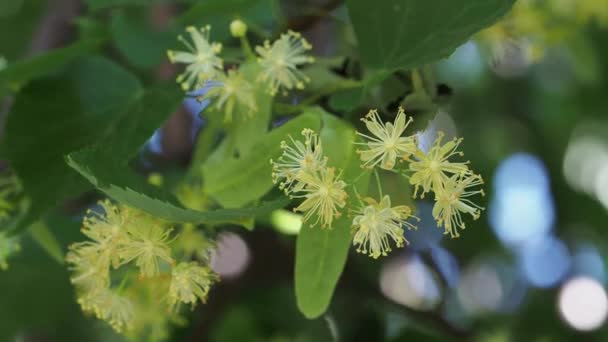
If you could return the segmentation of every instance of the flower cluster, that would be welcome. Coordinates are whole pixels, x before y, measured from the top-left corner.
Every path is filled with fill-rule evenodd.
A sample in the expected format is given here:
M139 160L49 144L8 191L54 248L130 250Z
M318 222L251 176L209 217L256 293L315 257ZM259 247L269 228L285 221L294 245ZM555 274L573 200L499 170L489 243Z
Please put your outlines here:
M424 198L425 194L432 191L435 196L435 204L433 210L433 216L440 227L444 227L445 233L453 237L459 237L458 229L464 229L465 225L460 213L470 214L475 220L480 216L480 212L483 208L472 202L469 197L478 194L484 195L483 190L471 190L470 188L483 184L482 178L471 171L468 166L469 162L454 161L454 157L462 157L463 153L457 149L462 142L462 138L455 138L444 143L444 132L439 132L434 142L427 152L420 148L415 135L402 137L403 132L412 119L406 120L404 109L400 107L394 123L383 124L376 110L371 110L363 120L373 137L358 133L367 139L367 149L359 152L364 166L373 166L378 165L384 169L391 170L395 168L397 158L409 163L406 167L400 168L402 172L409 174L409 182L414 186L413 197Z
M141 325L141 317L136 319L136 312L141 312L142 305L150 306L149 300L157 300L156 306L164 304L166 308L176 308L181 303L194 305L198 300L205 302L211 285L217 281L217 277L209 267L207 258L198 262L192 261L192 255L185 253L182 246L173 246L180 235L171 238L172 230L166 222L138 210L124 206L118 206L108 200L99 201L99 209L89 210L83 221L82 233L90 240L71 244L66 259L71 268L72 274L71 281L78 289L78 301L84 311L92 313L100 319L106 321L118 332L132 331L137 325ZM130 288L140 286L142 282L146 283L146 287L151 291L163 292L163 295L150 298L145 302L133 294ZM196 246L188 246L188 249L211 248L212 244L205 239L188 241L191 244L203 241ZM176 256L184 257L181 262Z
M347 195L344 189L346 185L340 178L340 172L336 173L336 169L327 165L327 158L323 155L321 142L317 134L309 129L303 129L302 134L305 141L296 140L289 135L290 142L281 141L282 154L277 161L270 160L273 167L272 178L274 183L289 196L293 198L302 198L303 202L293 210L303 212L305 221L309 221L315 215L314 225L320 222L322 227L331 227L333 220L341 215L339 208L343 208L346 203Z
M230 29L234 37L240 38L249 59L239 67L232 67L224 72L224 60L218 56L222 49L222 44L210 42L210 26L198 29L192 26L185 28L190 37L190 41L179 35L178 40L186 46L187 51L177 51L171 50L167 51L170 63L178 63L186 65L185 71L177 77L177 81L185 91L190 91L206 86L206 93L198 98L199 102L207 99L215 100L215 108L225 113L225 121L230 122L237 108L248 116L253 116L258 110L255 94L255 83L262 83L270 94L274 95L280 91L284 94L293 89L302 89L309 80L297 67L313 62L314 58L306 54L312 47L300 34L292 31L282 34L275 42L266 41L260 46L255 47L256 56L252 50L246 37L247 25L238 19L230 24ZM245 63L255 64L255 73L246 75L242 70Z
M353 243L358 252L374 258L387 255L393 243L398 248L408 243L403 234L405 229L417 229L411 220L420 220L412 214L412 209L406 205L391 206L391 198L387 195L383 196L377 168L406 176L414 187L413 196L423 198L428 192L433 192L435 197L433 216L439 226L444 228L445 233L453 237L459 237L458 229L466 228L461 214L468 214L477 220L483 208L471 201L470 197L479 194L483 195L483 190L473 188L483 184L482 178L471 171L466 162L452 160L463 155L458 149L463 139L453 139L443 143L444 135L441 131L428 151L420 149L416 134L403 135L412 119L407 117L403 108L399 108L394 122L383 122L377 110L370 110L362 120L369 133L356 132L365 141L355 142L364 171L373 170L378 180L380 200L369 198L359 199L359 205L348 211L355 214L352 221ZM289 142L281 142L283 153L277 161L271 160L273 182L291 198L303 198L302 203L293 210L304 212L304 222L316 216L315 224L320 221L323 227L331 227L334 218L340 216L340 209L346 206L346 183L340 179L334 168L328 167L319 136L309 128L302 131L303 141L297 140L289 136ZM358 194L356 187L353 191Z

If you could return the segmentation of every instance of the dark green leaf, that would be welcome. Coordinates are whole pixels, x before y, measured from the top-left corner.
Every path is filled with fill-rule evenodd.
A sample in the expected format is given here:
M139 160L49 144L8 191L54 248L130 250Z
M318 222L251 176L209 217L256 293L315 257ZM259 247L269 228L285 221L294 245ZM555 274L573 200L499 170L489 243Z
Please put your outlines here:
M18 89L30 80L46 75L55 70L78 58L89 54L98 48L101 44L103 40L94 40L92 41L81 41L64 48L55 49L27 60L21 61L11 64L5 69L0 72L0 94L8 90L13 90Z
M183 208L175 197L159 188L150 185L129 170L125 166L112 161L112 151L102 147L90 147L68 155L68 164L76 170L97 188L113 199L121 203L147 212L157 217L173 222L210 223L244 222L251 218L285 206L289 202L286 199L265 203L255 207L239 209L225 209L203 212Z
M127 15L122 12L117 12L112 16L111 27L112 36L117 48L120 52L129 62L135 66L143 68L148 68L156 66L167 59L166 54L167 49L174 41L176 35L172 32L154 30L149 24L145 23L145 19L132 15Z
M299 309L308 318L316 318L325 312L331 300L335 287L345 265L352 239L350 231L351 219L345 213L334 222L332 229L323 229L305 224L299 234L296 247L295 282L295 290ZM370 174L363 172L353 144L356 138L355 131L349 124L326 113L323 117L321 136L324 150L329 159L329 165L344 169L343 178L347 184L356 184L357 190L360 195L365 195ZM349 196L349 202L355 200L355 194L350 186L347 192ZM348 202L346 207L353 207Z
M357 37L362 60L368 67L389 71L414 68L448 56L474 33L492 24L508 12L515 0L386 0L375 2L372 6L367 0L346 0L349 12Z
M253 146L248 154L239 158L225 158L219 162L207 163L203 168L204 191L224 207L231 208L238 208L261 197L274 187L271 178L272 167L269 159L277 159L281 154L280 142L291 135L295 138L299 136L302 129L307 128L318 130L320 126L320 114L317 109L312 109L287 122L282 126L273 130L262 138Z
M85 0L90 10L98 10L106 8L122 6L133 5L148 5L165 1L167 0Z
M104 137L113 128L113 124L129 105L141 95L141 87L138 80L118 66L102 58L95 57L83 60L71 66L65 74L56 77L34 81L18 94L7 120L5 141L7 154L10 164L21 180L25 194L30 198L31 205L24 217L16 223L18 229L27 227L52 207L88 188L85 181L65 164L64 155L93 143Z
M334 109L338 111L342 111L349 112L353 110L359 106L363 100L364 96L363 87L356 87L358 88L344 89L336 92L330 96L329 101L329 105Z
M179 18L179 22L184 25L191 25L202 18L217 16L232 15L236 15L239 11L243 11L254 5L264 1L256 0L210 0L206 1L201 1L193 6Z
M39 24L41 17L45 13L50 1L46 0L5 0L0 2L0 32L4 32L0 36L0 55L4 56L10 63L24 56L26 51L30 45L32 36Z
M250 24L250 29L254 29L253 24L256 27L264 27L276 23L273 5L274 0L207 0L203 1L199 1L177 19L176 24L183 26L192 25L196 26L211 25L213 29L211 33L213 41L221 41L230 38L229 28L229 24L231 20L238 17Z
M181 104L183 97L183 93L174 82L170 81L158 84L147 89L144 92L137 102L130 106L125 114L120 116L113 125L112 129L102 143L113 153L113 159L123 162L127 162L133 155L154 133L168 118L173 113L178 109Z

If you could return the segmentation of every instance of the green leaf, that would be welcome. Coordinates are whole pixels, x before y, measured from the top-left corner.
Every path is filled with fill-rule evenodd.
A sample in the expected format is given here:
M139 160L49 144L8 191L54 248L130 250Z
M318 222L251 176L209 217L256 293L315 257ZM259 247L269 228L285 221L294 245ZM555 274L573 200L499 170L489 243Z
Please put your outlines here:
M178 109L182 102L183 98L183 93L174 82L168 81L151 86L144 91L142 96L128 108L126 112L117 119L108 135L104 137L103 144L112 151L113 159L126 163L139 149L169 117L173 113Z
M0 55L3 55L10 63L23 57L30 45L33 33L38 28L42 16L48 12L49 0L11 0L9 1L0 1L0 32L5 33L0 35L0 44L1 48Z
M79 57L87 55L96 50L104 40L98 40L80 41L69 46L62 48L55 49L27 60L21 61L11 64L5 69L0 72L0 94L8 90L14 90L18 89L31 80L48 74L54 71Z
M390 71L415 68L448 56L460 45L467 41L472 34L492 24L508 12L515 0L386 0L375 2L372 6L367 0L347 0L348 9L358 41L361 58L368 67Z
M112 163L112 151L102 147L95 146L70 154L67 159L69 165L76 170L97 188L111 198L121 203L147 212L155 216L171 222L212 223L245 222L252 217L270 212L283 207L288 203L287 199L264 203L256 207L237 209L225 209L203 212L183 208L172 195L159 188L151 186L123 165Z
M300 135L301 129L308 128L319 131L320 125L320 113L315 109L311 109L273 130L257 141L248 154L239 158L226 158L220 162L206 163L203 168L204 191L225 208L238 208L261 197L274 187L271 179L272 167L269 159L277 159L281 154L280 142L286 139L289 134L296 138Z
M25 194L30 199L31 205L23 217L17 221L14 228L22 229L27 227L50 209L65 200L85 190L89 187L83 179L65 164L64 155L100 140L114 128L113 124L129 105L141 95L141 87L139 81L125 70L109 61L99 57L85 59L71 66L67 72L56 77L33 81L17 95L15 102L7 119L5 140L7 156L11 166L21 180Z
M289 201L283 200L263 204L258 207L235 210L221 210L202 212L183 208L175 197L162 189L150 185L141 177L130 170L127 163L132 152L142 145L176 108L183 96L180 90L172 83L148 89L133 110L120 118L115 125L113 133L105 137L101 143L69 154L67 158L68 165L77 171L98 189L118 202L131 206L172 222L211 223L235 222L244 225L250 223L252 217L283 207Z
M167 0L86 0L86 4L88 5L89 9L93 11L113 7L125 6L136 5L141 6L145 5L149 5L162 2Z
M148 68L156 66L167 59L166 52L169 47L174 41L176 35L170 31L162 31L154 30L149 24L145 23L145 19L134 15L128 15L121 11L113 14L111 22L111 29L112 37L119 52L132 64L137 67L144 68Z
M332 229L323 229L304 224L297 239L295 269L295 289L298 308L307 318L312 319L322 315L327 309L331 300L335 287L345 265L351 243L351 220L346 213L347 208L351 206L356 196L351 186L347 190L349 197L347 205L343 210L343 215L334 222ZM353 143L357 137L351 125L326 113L323 117L323 127L321 135L324 150L329 159L329 165L344 169L343 178L348 185L355 183L359 195L365 195L369 178L369 173L364 173L360 166L360 162Z
M347 89L340 90L332 94L329 99L329 105L334 109L338 111L342 111L349 112L355 109L362 103L364 96L364 87L359 87L355 88Z

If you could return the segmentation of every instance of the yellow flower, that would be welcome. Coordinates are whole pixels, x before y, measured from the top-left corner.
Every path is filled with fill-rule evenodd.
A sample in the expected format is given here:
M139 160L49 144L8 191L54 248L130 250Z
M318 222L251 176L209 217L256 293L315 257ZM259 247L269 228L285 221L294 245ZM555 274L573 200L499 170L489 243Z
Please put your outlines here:
M460 174L451 176L445 183L445 187L442 192L438 193L436 197L436 202L433 208L433 216L437 221L439 226L445 227L445 234L449 234L453 237L459 237L458 228L465 229L465 224L462 219L461 213L470 214L474 219L478 219L480 215L480 211L484 208L472 202L469 197L478 194L484 195L483 190L466 190L469 188L483 184L482 176L474 175L464 175Z
M178 51L168 50L167 53L171 63L176 63L187 64L185 71L177 77L177 82L181 84L183 90L191 90L203 85L205 81L215 78L223 68L223 60L216 55L221 52L222 46L220 43L211 43L209 40L210 30L210 26L203 27L199 29L190 26L185 29L189 34L193 44L192 44L181 35L177 37L186 47L190 51Z
M462 152L456 151L463 139L454 139L442 145L442 140L444 136L444 132L438 132L438 136L427 154L418 149L414 155L415 159L410 161L409 169L414 172L410 178L410 183L415 186L414 193L414 197L416 197L419 187L422 187L422 193L421 198L423 198L424 194L432 190L437 194L443 190L444 184L448 177L446 174L471 174L467 166L468 162L450 162L449 158L456 155L463 156Z
M411 210L408 206L401 206L391 207L390 197L385 195L379 203L370 198L365 199L369 204L358 211L358 215L353 218L353 228L355 232L353 241L353 245L357 246L357 252L368 255L373 258L377 258L381 256L385 256L391 251L390 240L394 242L397 247L402 247L409 242L403 236L403 228L416 229L414 225L406 221L408 218L412 217Z
M259 55L258 61L262 68L259 78L260 81L268 82L269 92L274 95L279 90L303 89L305 82L309 82L309 79L301 72L296 68L301 65L314 62L314 58L305 54L313 48L300 34L289 30L288 33L283 34L271 45L269 41L265 41L263 46L257 46L256 51Z
M226 75L222 75L217 79L222 83L210 88L204 95L200 97L200 100L215 98L215 107L219 110L223 110L225 114L225 121L231 123L235 106L240 106L241 111L245 112L248 116L252 116L258 109L255 96L255 90L252 84L244 78L239 71L231 69Z
M128 298L121 296L109 289L104 289L92 295L86 296L79 298L79 303L84 311L94 313L96 317L107 322L118 332L122 332L126 329L130 329L134 316L134 311L133 304Z
M400 107L394 123L383 123L377 111L378 110L370 110L365 118L361 119L373 136L369 136L359 132L356 133L370 141L357 144L364 145L369 149L363 150L357 150L365 167L372 168L377 165L384 169L390 170L394 168L397 157L407 158L416 151L416 141L415 136L403 137L401 136L409 124L414 119L410 118L406 120L406 116L404 110Z
M128 209L124 207L120 208L107 199L97 203L102 209L101 211L88 209L83 221L83 227L80 231L93 241L98 247L98 252L105 255L104 256L116 269L120 264L120 259L117 250L120 245L126 237L125 232L125 226ZM92 243L83 243L92 245Z
M4 232L0 232L0 269L5 270L9 267L7 261L9 257L10 257L21 249L20 245L16 237L10 237Z
M140 222L134 221L127 227L128 237L120 247L119 254L123 264L130 262L134 260L140 271L141 277L151 277L159 274L160 270L160 263L164 261L169 264L174 264L169 245L169 237L172 230L166 227L162 222L158 222L153 218L144 219Z
M299 177L300 181L306 186L301 189L301 195L297 195L293 197L306 199L293 211L299 211L305 213L303 220L308 221L312 215L317 215L317 218L312 225L316 225L320 220L322 227L331 227L333 219L340 216L339 208L343 208L346 203L347 194L344 190L346 183L338 178L340 176L335 174L335 169L330 167L323 167L318 172L310 173L301 173Z
M303 143L298 140L294 140L290 135L291 145L284 141L280 142L283 153L276 163L271 159L273 167L272 178L274 184L279 183L279 188L288 195L293 192L301 191L306 184L300 181L301 174L310 174L314 173L318 170L325 167L327 159L323 155L322 145L317 134L313 131L309 129L303 129L302 134L305 138Z
M103 251L99 244L88 242L74 243L69 247L69 251L66 257L66 261L70 266L73 276L70 278L72 283L78 286L87 292L89 292L108 287L110 283L110 277L109 273L110 263L110 254Z
M199 298L202 303L206 302L207 296L212 284L218 280L217 276L210 268L201 266L194 262L182 262L175 267L172 272L171 282L168 296L168 300L171 305L175 305L179 303L185 303L194 305Z

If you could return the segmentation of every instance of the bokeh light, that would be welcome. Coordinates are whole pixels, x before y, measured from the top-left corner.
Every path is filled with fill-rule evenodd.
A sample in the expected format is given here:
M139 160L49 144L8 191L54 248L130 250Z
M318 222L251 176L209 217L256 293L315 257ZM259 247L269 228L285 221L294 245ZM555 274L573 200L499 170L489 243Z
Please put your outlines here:
M438 246L444 235L444 230L438 227L432 213L433 203L426 201L418 201L416 205L416 215L421 221L411 222L416 225L419 229L413 230L404 229L404 236L409 242L408 249L419 252L431 249L435 246Z
M229 279L237 277L244 272L250 261L250 252L249 248L243 239L239 235L232 233L227 232L219 234L217 241L217 247L212 254L211 261L211 265L214 271L220 275L224 279Z
M494 178L494 196L490 204L489 215L490 224L501 241L511 246L515 246L544 235L551 230L554 220L554 213L553 202L549 186L549 180L547 172L542 162L537 158L529 154L517 153L507 158L499 165Z
M594 279L602 283L606 283L606 274L604 261L597 248L588 242L577 246L573 256L573 271L578 275L583 275Z
M447 112L439 111L425 129L417 134L419 148L426 152L429 150L437 137L437 133L441 131L444 133L444 142L458 135L457 127L452 117Z
M472 86L478 83L483 75L484 70L484 66L478 46L474 42L469 41L454 51L450 57L439 63L438 67L438 71L443 79L447 82L460 85L461 86Z
M593 135L583 135L573 138L569 144L564 159L563 170L568 184L577 190L593 194L598 187L605 186L606 178L605 172L608 172L608 145L604 139Z
M380 287L383 294L388 298L400 304L413 308L421 310L429 310L435 307L441 299L441 291L431 271L416 254L411 256L400 256L388 261L383 265L380 276Z
M487 312L498 311L499 307L504 295L502 285L498 274L495 268L488 264L483 263L473 264L466 268L463 274L457 291L459 301L463 308L468 314L475 315Z
M608 298L605 290L600 283L593 279L586 277L578 277L570 280L561 288L558 301L559 310L564 320L575 329L583 331L590 331L599 328L606 320L608 313Z
M459 267L457 259L447 250L439 246L433 246L430 250L430 254L433 261L437 269L438 270L448 286L448 287L453 288L457 286L459 281L460 277Z
M542 237L529 241L523 245L519 251L521 268L528 281L533 285L539 287L550 287L556 284L565 277L570 269L571 262L568 250L564 243L555 237L549 236L547 237Z

